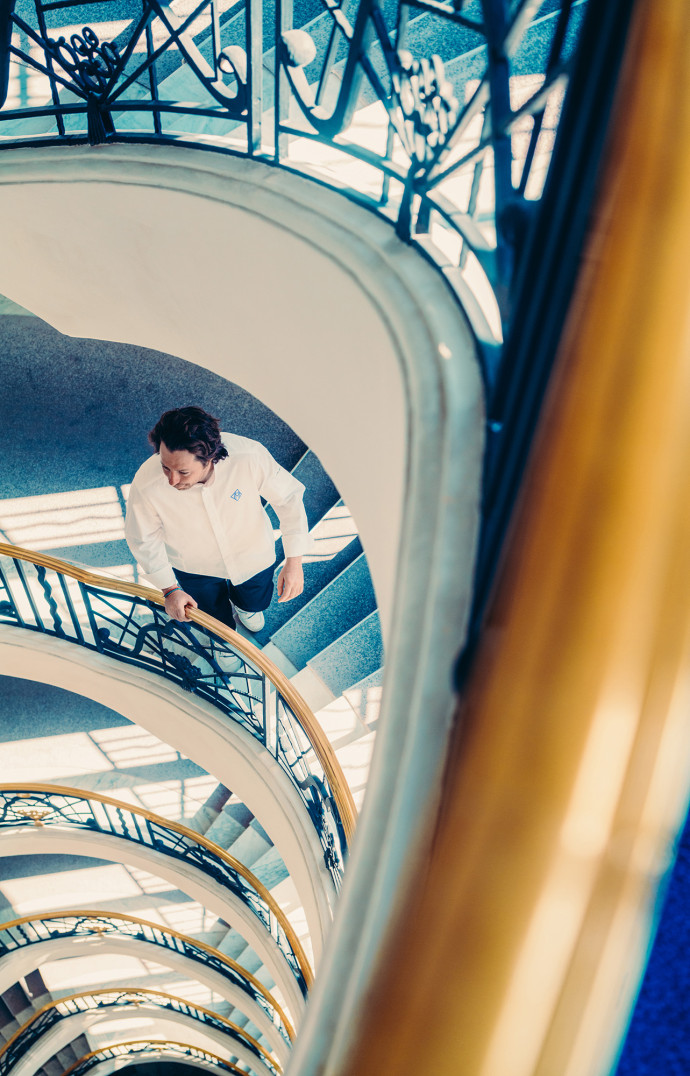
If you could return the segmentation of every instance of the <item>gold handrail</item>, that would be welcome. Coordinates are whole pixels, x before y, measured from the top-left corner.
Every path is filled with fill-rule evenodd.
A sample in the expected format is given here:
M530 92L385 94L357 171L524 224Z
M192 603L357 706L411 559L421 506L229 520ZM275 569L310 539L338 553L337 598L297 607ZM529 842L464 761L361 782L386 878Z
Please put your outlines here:
M247 1076L247 1072L231 1062L226 1061L214 1053L204 1048L194 1046L190 1044L174 1040L144 1040L131 1040L114 1043L83 1055L60 1075L67 1076L78 1068L82 1063L111 1049L118 1049L143 1044L154 1046L158 1045L162 1047L168 1046L181 1047L187 1050L198 1050L217 1061L228 1069L238 1073L242 1076Z
M260 669L288 704L309 741L330 785L340 816L348 847L354 835L357 813L352 794L330 742L307 704L285 675L253 644L231 628L198 609L189 609L188 614L190 620L221 638ZM164 597L158 590L92 573L60 559L6 543L0 543L0 554L38 565L91 586L100 587L143 599L164 607Z
M235 960L209 944L169 927L125 913L86 909L69 909L56 912L51 912L38 915L28 915L0 924L0 933L21 925L43 921L85 917L95 920L101 919L110 920L115 919L133 923L175 937L189 945L198 948L226 964L241 977L245 979L265 998L278 1014L283 1022L290 1039L294 1040L295 1032L282 1008L269 991L253 974L243 967Z
M144 818L181 835L210 851L243 877L254 890L266 903L283 929L298 962L308 989L313 981L313 974L305 953L290 922L269 891L248 868L219 845L181 823L168 820L147 810L99 793L73 787L40 783L0 783L0 793L7 792L45 793L55 795L66 795L86 801L94 800ZM32 823L29 817L27 824Z
M127 987L119 986L75 993L54 999L40 1007L0 1048L0 1058L10 1047L42 1014L63 1004L84 998L95 998L111 994L127 995L132 994L131 1005L139 1004L137 995L173 1001L218 1020L247 1040L271 1062L282 1073L282 1066L254 1037L238 1025L210 1009L188 1001L178 996L161 991L142 987ZM79 1013L66 1013L66 1018Z

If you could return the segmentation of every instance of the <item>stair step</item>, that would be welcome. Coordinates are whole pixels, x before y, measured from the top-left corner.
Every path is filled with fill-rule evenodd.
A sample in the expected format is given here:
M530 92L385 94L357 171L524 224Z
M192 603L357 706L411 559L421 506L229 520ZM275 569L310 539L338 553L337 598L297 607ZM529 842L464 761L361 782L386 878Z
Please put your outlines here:
M291 472L305 487L304 504L310 529L315 526L332 507L340 501L340 495L335 486L316 455L309 449Z
M219 816L208 830L205 835L209 839L224 849L228 850L233 844L244 832L244 828L234 819L222 811Z
M19 1029L21 1027L21 1023L14 1018L9 1018L2 1026L0 1029L0 1040L4 1043L10 1040Z
M188 824L190 828L201 834L207 834L213 824L218 818L231 795L230 791L222 784L218 784L203 804L196 812Z
M307 604L313 600L328 584L362 554L361 542L356 535L350 538L344 535L344 546L332 554L320 550L318 537L312 553L304 558L304 591L300 596L287 603L279 603L275 598L266 613L266 621L264 629L256 635L256 640L262 645L274 640L280 629L289 624Z
M226 805L204 835L227 850L242 834L251 823L253 816L243 803L233 802Z
M8 1024L12 1023L14 1020L13 1014L0 996L0 1031L6 1028Z
M360 717L370 728L375 726L378 720L384 675L383 669L379 668L343 692L348 702Z
M285 879L289 874L279 853L275 847L271 846L252 866L252 871L265 887L270 890Z
M27 995L32 999L35 1007L43 1004L48 993L48 990L41 974L40 970L36 969L29 972L24 979L25 987Z
M312 599L284 626L275 633L272 640L299 671L314 657L375 610L376 606L373 588L365 557L363 553ZM370 666L363 671L367 673L375 670ZM361 680L362 672L355 677Z
M66 1047L58 1052L55 1057L63 1067L63 1071L71 1066L77 1059L70 1047Z
M347 632L309 660L308 664L324 682L336 697L342 694L355 683L363 680L362 673L369 674L375 673L383 665L383 649L378 612L372 612Z
M20 983L15 983L2 994L2 1001L13 1016L21 1022L21 1015L32 1008L31 1003Z
M81 1058L90 1052L91 1048L85 1035L81 1034L78 1038L73 1041L71 1045L73 1051L77 1059Z
M253 826L249 826L227 850L243 864L253 870L253 865L259 859L272 847L271 843L266 841Z
M225 955L236 961L246 946L244 941L236 931L230 929L226 934L217 944L218 950Z

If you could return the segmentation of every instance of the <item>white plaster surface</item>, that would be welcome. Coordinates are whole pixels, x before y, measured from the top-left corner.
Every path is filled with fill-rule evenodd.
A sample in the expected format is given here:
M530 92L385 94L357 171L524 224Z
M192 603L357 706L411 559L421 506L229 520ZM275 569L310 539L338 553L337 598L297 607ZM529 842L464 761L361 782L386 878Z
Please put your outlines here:
M410 256L388 225L319 185L256 162L176 149L114 146L90 149L6 151L0 176L0 210L4 249L14 253L0 264L0 292L67 334L132 343L161 350L203 366L243 386L281 415L318 455L349 505L363 540L385 624L389 623L404 490L406 417L401 348L431 346L421 310L396 273L396 263ZM417 257L421 274L433 272Z
M117 954L127 957L135 956L145 961L154 961L174 969L189 977L198 979L246 1014L266 1038L278 1058L284 1063L288 1053L287 1045L264 1011L244 991L228 982L224 977L204 965L172 951L134 938L119 937L109 934L101 937L91 936L60 938L37 943L9 952L0 962L0 994L34 969L56 960L90 956L96 961L107 955Z
M156 1011L145 1003L140 1007L116 1008L79 1013L62 1019L58 1024L42 1035L29 1052L18 1061L12 1070L12 1076L34 1076L51 1057L67 1046L80 1035L90 1032L90 1036L106 1027L109 1033L104 1041L99 1041L96 1050L112 1043L137 1039L171 1039L204 1049L229 1061L234 1055L258 1076L269 1076L270 1070L244 1045L236 1039L230 1039L221 1032L182 1014L164 1010Z
M273 938L257 917L233 894L195 867L145 846L113 836L56 824L48 826L21 826L0 832L0 856L55 854L84 856L131 864L149 871L173 883L177 888L198 900L240 933L265 964L286 1000L292 1018L296 1021L305 1004L290 968Z
M303 905L317 962L331 919L328 894L332 893L332 884L313 825L299 797L283 770L260 743L214 708L155 675L89 651L75 644L5 625L0 632L0 673L53 684L105 704L153 733L204 768L239 797L263 826L285 862Z
M479 495L483 450L483 399L473 334L438 275L416 252L401 245L387 225L333 193L249 162L205 161L179 150L153 152L113 147L101 152L40 150L8 152L0 179L0 216L10 220L12 249L23 249L18 270L7 261L0 269L0 290L65 330L144 344L172 352L234 378L280 413L319 455L353 513L372 569L387 647L387 679L367 799L352 852L336 924L291 1063L300 1076L314 1076L340 1068L364 1008L394 894L398 892L438 784L454 702L452 669L466 634L479 516ZM143 203L190 205L186 200L138 198L136 184L192 190L195 197L237 202L237 209L265 218L333 261L356 286L334 290L320 285L335 278L329 269L315 284L314 296L324 305L319 318L299 304L303 283L286 319L284 279L278 303L265 302L266 318L236 314L233 256L247 249L227 241L227 231L210 232L216 245L225 237L224 282L229 284L222 363L205 330L191 337L187 311L162 294L160 311L151 316L149 271L154 250L174 253L177 235L159 245L156 213L149 233L140 212ZM86 219L98 243L103 233L93 209L96 204L124 226L114 244L141 240L133 282L142 310L132 310L132 286L107 270L101 280L63 254L63 241ZM203 294L190 290L198 325L215 314L221 286L208 280ZM83 294L48 264L53 253L56 264L75 271ZM186 249L202 253L201 278L208 249L194 232ZM120 185L131 195L134 234L123 218L125 197ZM73 184L91 184L77 215ZM246 339L262 364L247 375ZM258 260L274 254L256 230ZM343 370L332 380L327 365L335 355ZM282 269L305 281L300 267L282 261ZM359 285L364 305L349 302ZM359 335L359 326L376 324L374 331ZM236 344L241 346L231 359L226 352ZM226 374L235 362L239 376ZM309 332L296 323L304 316Z

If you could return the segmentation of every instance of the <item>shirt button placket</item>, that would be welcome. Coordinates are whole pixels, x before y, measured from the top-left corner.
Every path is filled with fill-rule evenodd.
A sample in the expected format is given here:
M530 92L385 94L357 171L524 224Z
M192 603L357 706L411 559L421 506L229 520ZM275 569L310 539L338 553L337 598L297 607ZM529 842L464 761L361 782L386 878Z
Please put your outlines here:
M226 536L216 506L213 496L213 488L202 488L203 502L217 543L225 564L227 578L232 578L234 573L232 570L232 559L227 545Z

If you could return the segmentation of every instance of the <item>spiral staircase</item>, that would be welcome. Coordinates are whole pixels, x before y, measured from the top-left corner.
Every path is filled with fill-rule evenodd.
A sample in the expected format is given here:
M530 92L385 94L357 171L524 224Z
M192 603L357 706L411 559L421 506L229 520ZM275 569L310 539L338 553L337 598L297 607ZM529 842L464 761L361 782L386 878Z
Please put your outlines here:
M568 854L609 858L584 808L613 809L624 748L599 727L567 675L547 615L510 612L544 586L509 521L529 518L533 435L559 347L578 350L576 329L562 333L582 262L606 265L604 229L586 249L591 215L613 206L601 167L622 64L642 64L645 4L498 0L332 3L112 0L107 4L0 0L0 212L14 257L0 264L4 469L0 474L0 707L5 732L0 774L0 1075L221 1071L302 1075L404 1072L414 1051L428 1071L505 1076L575 1074L613 1072L643 963L662 860L682 822L688 783L678 776L624 879L644 877L594 957L614 890L544 836L561 807ZM169 623L122 540L128 482L147 451L145 432L165 408L195 402L218 414L224 427L259 440L302 481L313 542L301 598L271 607L262 633L232 632L198 612L186 632ZM570 426L568 409L533 443L565 470L587 453L542 449ZM621 755L576 795L601 743ZM562 713L566 748L551 744L552 712ZM622 864L630 815L610 840ZM543 636L545 654L532 684L529 654ZM522 1004L536 982L546 984L528 1020ZM514 621L515 652L491 644ZM551 509L556 541L573 514ZM530 749L538 756L528 797L523 786ZM669 49L688 29L669 16ZM572 607L588 595L585 560ZM547 542L538 569L556 573ZM499 863L513 864L512 901Z

